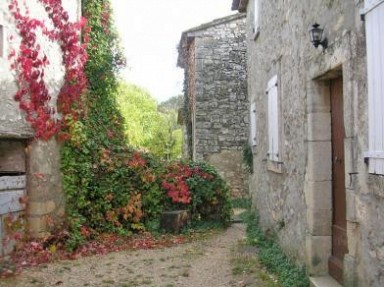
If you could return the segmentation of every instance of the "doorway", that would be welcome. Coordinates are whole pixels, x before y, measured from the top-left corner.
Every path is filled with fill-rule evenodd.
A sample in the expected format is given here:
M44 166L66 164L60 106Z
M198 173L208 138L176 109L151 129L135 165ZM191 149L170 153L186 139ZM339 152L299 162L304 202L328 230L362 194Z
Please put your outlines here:
M345 180L345 166L344 139L345 137L343 103L343 77L339 77L330 81L331 117L331 125L332 161L332 245L332 250L331 255L328 261L329 274L342 285L343 283L343 267L344 255L348 252L346 226L347 228L346 215L346 203Z

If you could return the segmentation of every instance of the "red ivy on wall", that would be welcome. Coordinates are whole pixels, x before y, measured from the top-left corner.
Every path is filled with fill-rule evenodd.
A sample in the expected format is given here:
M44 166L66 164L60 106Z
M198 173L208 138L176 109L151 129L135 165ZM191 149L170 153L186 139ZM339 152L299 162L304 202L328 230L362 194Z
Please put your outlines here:
M18 53L11 51L10 58L15 58L12 68L17 70L19 88L14 98L19 102L19 107L25 112L27 121L31 123L36 137L46 140L58 133L64 127L67 116L77 117L78 113L73 107L86 89L87 81L84 70L87 59L86 46L88 42L86 23L84 18L78 23L69 22L69 16L62 6L61 0L37 0L44 5L45 10L52 22L54 28L48 28L43 21L31 18L26 6L24 16L19 6L19 0L12 0L9 9L16 22L16 26L21 37L21 42ZM51 97L47 86L44 80L45 76L45 69L50 62L37 40L39 29L49 40L59 43L62 53L62 59L65 70L64 83L58 96L57 109L51 104ZM83 29L85 33L83 44L80 36ZM62 116L56 115L57 110Z

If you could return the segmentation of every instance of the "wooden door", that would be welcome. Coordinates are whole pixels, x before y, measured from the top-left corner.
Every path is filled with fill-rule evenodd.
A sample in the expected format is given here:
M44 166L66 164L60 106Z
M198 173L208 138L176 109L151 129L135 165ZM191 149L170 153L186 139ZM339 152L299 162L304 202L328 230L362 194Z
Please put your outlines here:
M344 146L344 140L345 136L343 110L343 82L341 77L331 81L330 87L331 101L331 114L332 136L332 173L333 211L332 234L332 254L329 260L329 274L341 284L343 283L343 262L344 256L348 251L347 246L346 223L346 205L345 182Z

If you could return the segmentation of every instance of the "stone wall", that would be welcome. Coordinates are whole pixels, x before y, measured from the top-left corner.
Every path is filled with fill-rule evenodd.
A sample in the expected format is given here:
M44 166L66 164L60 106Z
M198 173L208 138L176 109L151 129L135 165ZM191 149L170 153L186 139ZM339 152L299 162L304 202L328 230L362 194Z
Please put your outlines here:
M60 173L60 163L59 146L55 139L44 142L34 139L34 132L24 118L24 113L19 108L18 103L13 99L18 88L17 84L16 73L11 67L11 61L7 58L11 51L18 51L21 39L17 31L13 17L10 13L8 7L10 1L0 1L0 25L2 26L4 41L0 41L3 54L0 60L0 167L7 164L7 169L0 169L0 205L4 207L4 212L0 212L1 217L24 215L25 205L16 204L21 195L27 193L27 224L30 235L35 236L42 236L58 223L57 219L62 219L64 215L64 198L62 192ZM63 79L65 71L62 62L62 54L58 43L54 43L41 35L37 40L49 60L45 75L45 82L50 92L52 107L56 107L57 96L63 83ZM49 22L48 14L38 0L28 0L26 4L31 17ZM68 11L71 22L79 20L81 8L80 0L63 1L63 6ZM11 160L13 156L22 159L24 167L21 171L15 161ZM7 236L4 224L0 224L0 236L3 240ZM4 252L9 249L6 245ZM19 183L23 181L23 187Z
M188 84L185 88L185 92L189 99L187 109L191 127L188 135L190 139L189 157L198 160L206 160L215 166L229 183L232 189L233 196L238 197L246 196L248 192L247 183L247 173L242 166L242 149L248 138L248 103L247 99L246 68L245 16L237 14L211 22L189 30L183 33L179 58L179 63L185 70Z
M259 1L259 35L253 29L254 0L249 0L247 12L248 66L248 91L250 102L256 102L257 118L257 146L254 150L254 173L250 180L250 190L255 208L259 211L263 228L276 231L286 253L302 264L306 263L311 276L328 275L328 259L331 253L332 193L332 172L329 81L339 76L343 76L344 117L345 133L344 137L346 186L348 252L344 259L344 286L384 286L384 232L384 209L383 176L369 175L363 152L368 149L368 122L366 76L365 28L359 14L363 0L337 0ZM267 120L268 104L265 92L268 81L274 74L278 74L279 126L281 161L277 167L267 159L268 139ZM321 46L316 50L310 42L308 30L315 21L325 26L325 31L330 46L323 52Z

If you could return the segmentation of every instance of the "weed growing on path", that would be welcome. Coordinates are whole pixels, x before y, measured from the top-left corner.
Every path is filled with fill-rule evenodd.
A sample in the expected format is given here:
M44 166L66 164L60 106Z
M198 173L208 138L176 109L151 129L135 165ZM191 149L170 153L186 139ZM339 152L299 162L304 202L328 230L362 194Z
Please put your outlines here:
M258 223L259 221L257 215L248 211L241 216L247 225L247 237L246 242L250 245L257 246L258 250L259 250L258 255L260 261L267 269L269 271L277 275L280 283L281 287L309 287L309 278L304 267L297 266L294 262L285 255L279 245L275 237L266 237L263 232Z

